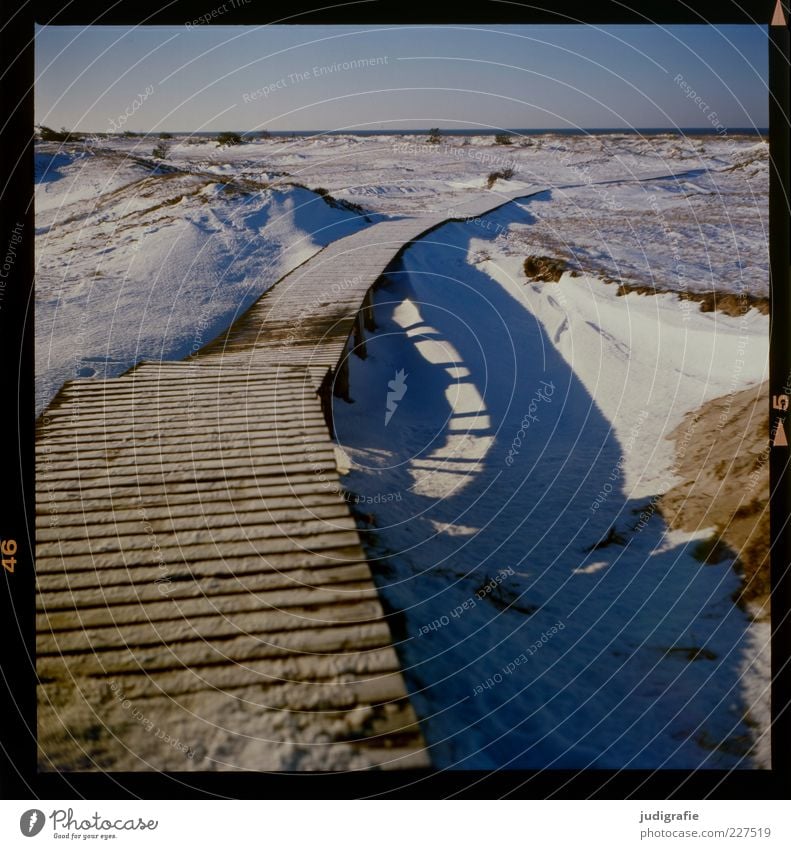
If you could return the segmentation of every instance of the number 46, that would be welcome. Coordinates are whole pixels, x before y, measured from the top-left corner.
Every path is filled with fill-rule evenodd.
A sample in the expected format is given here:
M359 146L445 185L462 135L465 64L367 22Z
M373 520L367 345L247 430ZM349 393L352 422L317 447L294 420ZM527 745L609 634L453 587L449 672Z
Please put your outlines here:
M12 539L2 541L0 544L0 552L2 555L2 565L6 571L13 574L16 561L15 555L17 551L17 545L16 540Z

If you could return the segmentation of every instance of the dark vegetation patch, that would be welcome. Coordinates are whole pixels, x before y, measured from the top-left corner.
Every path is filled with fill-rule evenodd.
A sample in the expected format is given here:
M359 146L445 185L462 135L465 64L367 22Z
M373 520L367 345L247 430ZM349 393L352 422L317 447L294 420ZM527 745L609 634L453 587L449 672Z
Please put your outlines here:
M488 174L486 181L486 189L492 189L498 179L507 180L512 179L515 173L513 168L505 168L505 169L494 171Z
M64 143L65 142L79 141L83 138L83 134L75 133L63 128L59 131L54 130L46 126L41 125L38 132L39 138L43 141L48 141Z
M717 655L714 652L703 646L674 646L669 648L664 652L668 656L680 656L688 661L705 660L713 661L717 659Z
M754 308L763 314L769 314L769 298L745 293L736 294L730 293L678 291L670 289L651 286L618 282L617 295L621 296L634 293L640 295L674 294L679 300L699 303L701 312L711 312L718 310L732 317L742 316ZM613 283L617 282L608 278L604 282Z
M612 526L605 537L585 550L587 553L596 550L608 547L611 545L625 545L626 541L625 537L617 531L615 526Z
M732 736L720 741L713 738L709 732L703 730L695 737L695 741L700 747L709 751L715 751L722 752L735 757L744 757L748 755L752 749L753 744L750 735L746 734Z
M693 557L700 562L707 565L714 565L729 560L735 560L735 553L719 534L715 533L710 537L695 544L691 552Z
M526 615L531 615L539 610L540 606L535 604L531 604L524 599L522 594L509 589L502 584L499 585L490 590L485 589L492 583L487 577L477 591L479 600L489 599L496 607L505 610L512 610L520 612ZM481 595L484 591L486 595Z
M332 196L327 189L320 187L312 190L321 197L323 201L332 208L349 211L366 217L364 208L360 205L356 203L342 199L338 199ZM307 189L309 187L294 183L293 185L302 187Z
M523 269L526 276L534 280L544 282L558 282L567 268L567 264L565 260L545 256L531 255L524 260Z
M617 286L617 296L633 294L648 296L671 294L681 301L686 301L699 304L700 311L704 313L719 311L732 317L741 317L754 308L764 315L769 315L769 297L756 295L746 292L735 293L710 291L705 292L683 291L652 285L630 283L615 279L595 269L587 269L586 273L599 277L604 283ZM524 272L527 277L540 282L558 282L565 270L573 277L578 277L583 272L578 268L574 268L567 259L538 255L529 255L524 262Z
M217 137L217 147L240 145L243 144L243 139L238 133L230 132L222 132Z

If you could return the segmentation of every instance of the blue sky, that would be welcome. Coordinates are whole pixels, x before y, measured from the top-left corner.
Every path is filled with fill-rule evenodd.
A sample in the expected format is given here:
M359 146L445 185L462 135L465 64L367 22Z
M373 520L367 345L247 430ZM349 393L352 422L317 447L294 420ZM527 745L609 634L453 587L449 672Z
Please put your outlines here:
M266 27L184 26L177 27L39 27L36 36L36 123L85 131L111 131L125 113L124 129L139 131L184 131L428 128L517 128L704 127L711 112L727 127L767 126L767 36L765 26L648 26L398 27ZM706 114L688 94L691 90L709 107Z

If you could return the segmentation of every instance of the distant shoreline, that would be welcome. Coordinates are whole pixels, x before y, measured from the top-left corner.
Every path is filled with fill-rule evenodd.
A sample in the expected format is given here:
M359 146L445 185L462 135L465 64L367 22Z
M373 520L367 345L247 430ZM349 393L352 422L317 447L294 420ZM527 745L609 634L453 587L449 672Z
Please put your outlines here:
M573 136L622 135L698 137L720 136L724 138L745 136L760 138L769 138L769 128L735 128L722 132L711 126L688 128L649 128L535 129L440 129L440 135L455 137L493 136L504 133L513 135L517 138L546 135ZM354 136L370 137L381 136L420 136L429 134L429 129L413 130L401 129L362 130L266 130L271 137ZM175 137L187 136L213 138L226 131L155 130L147 132L138 130L135 135L141 137L157 137L164 131ZM75 134L88 136L97 134L118 135L102 130L75 130ZM265 129L257 130L230 130L244 136L258 136Z

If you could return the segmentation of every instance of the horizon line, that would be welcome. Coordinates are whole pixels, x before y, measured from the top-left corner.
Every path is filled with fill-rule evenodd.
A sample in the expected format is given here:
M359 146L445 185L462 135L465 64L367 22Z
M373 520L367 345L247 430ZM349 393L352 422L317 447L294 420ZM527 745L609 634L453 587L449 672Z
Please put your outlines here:
M438 127L440 133L478 135L488 135L505 134L524 135L534 133L630 133L661 132L685 133L702 132L708 135L726 135L739 132L768 133L770 128L758 126L741 126L725 128L725 132L711 126L647 126L645 127L587 127L494 128L490 129ZM348 129L287 129L265 128L250 130L227 128L219 130L177 130L173 129L135 130L126 131L136 136L157 135L163 133L191 136L214 135L226 132L232 132L244 135L250 135L266 133L277 134L321 135L383 135L406 134L429 134L432 128ZM125 134L106 130L92 129L79 130L71 129L70 133L87 135L94 134L121 138ZM40 128L47 125L36 123L35 127Z

